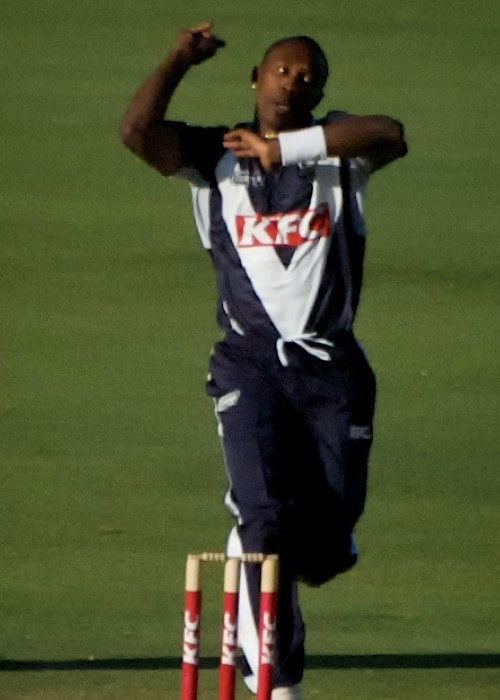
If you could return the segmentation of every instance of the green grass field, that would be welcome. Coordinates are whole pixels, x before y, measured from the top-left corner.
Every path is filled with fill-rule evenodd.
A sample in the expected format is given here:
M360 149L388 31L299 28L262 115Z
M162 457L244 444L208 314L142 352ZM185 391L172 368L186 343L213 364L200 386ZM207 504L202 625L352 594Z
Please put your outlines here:
M188 550L221 549L230 522L221 505L224 479L211 405L203 393L207 356L218 333L214 321L212 269L193 228L186 185L163 179L125 152L117 138L118 123L132 91L161 58L179 27L210 17L229 45L212 61L192 71L175 96L171 115L202 123L229 123L252 116L249 71L270 41L284 35L308 33L320 40L332 63L332 77L323 105L363 113L384 112L401 118L407 126L411 155L372 180L367 212L370 232L364 293L357 328L379 378L379 405L367 511L357 531L362 557L357 569L320 590L303 590L303 609L308 628L306 699L491 699L500 697L499 436L498 157L498 76L499 14L495 1L320 0L310 3L274 3L118 1L4 0L0 27L2 131L1 198L0 349L0 700L169 699L177 698L184 558ZM215 570L207 579L202 698L215 698L220 585Z

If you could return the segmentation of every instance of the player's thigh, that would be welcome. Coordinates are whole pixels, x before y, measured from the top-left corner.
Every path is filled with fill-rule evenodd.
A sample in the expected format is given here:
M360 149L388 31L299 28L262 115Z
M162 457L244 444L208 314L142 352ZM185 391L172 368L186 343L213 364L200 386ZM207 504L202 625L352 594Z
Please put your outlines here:
M286 467L288 443L287 407L280 393L273 384L272 377L253 364L245 362L238 363L220 353L211 358L210 377L207 388L209 395L213 397L226 466L231 486L231 492L240 511L248 517L255 511L272 511L282 506L288 498L290 486L286 478Z
M317 446L317 452L324 478L326 494L339 514L354 523L362 512L366 495L366 487L369 455L373 439L373 423L376 387L373 372L363 357L358 362L346 367L332 368L331 374L321 381L313 381L308 388L311 393L308 415L309 424ZM318 492L318 501L322 502L326 495Z

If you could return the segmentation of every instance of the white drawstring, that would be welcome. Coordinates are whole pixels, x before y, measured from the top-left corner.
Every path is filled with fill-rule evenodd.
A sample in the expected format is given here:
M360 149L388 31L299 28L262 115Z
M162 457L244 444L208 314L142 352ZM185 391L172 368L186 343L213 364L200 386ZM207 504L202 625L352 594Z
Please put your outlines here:
M277 355L282 366L287 367L289 363L285 347L287 343L294 343L311 355L323 361L328 361L332 358L330 352L314 345L322 345L330 348L334 348L334 343L326 339L319 337L314 333L307 333L291 338L286 338L280 337L276 342Z

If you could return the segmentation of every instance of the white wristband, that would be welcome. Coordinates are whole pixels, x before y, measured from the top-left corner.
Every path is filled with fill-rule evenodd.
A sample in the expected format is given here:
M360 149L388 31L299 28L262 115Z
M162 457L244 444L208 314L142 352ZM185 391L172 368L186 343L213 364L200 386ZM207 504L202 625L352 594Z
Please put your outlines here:
M281 154L281 161L283 166L291 165L306 161L317 161L327 156L327 147L323 127L318 125L312 127L295 131L281 132L278 136Z

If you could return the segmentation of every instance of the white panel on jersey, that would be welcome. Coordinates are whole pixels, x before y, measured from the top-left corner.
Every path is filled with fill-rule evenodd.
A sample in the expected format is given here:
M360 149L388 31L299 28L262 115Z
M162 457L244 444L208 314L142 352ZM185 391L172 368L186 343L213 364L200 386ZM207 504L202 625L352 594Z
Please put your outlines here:
M330 222L328 234L332 232L334 223L340 215L342 196L339 180L339 159L327 159L318 163L316 169L317 177L314 183L309 209L298 212L289 212L268 217L268 227L261 223L267 218L256 214L245 186L236 184L232 179L235 163L234 155L228 152L217 165L216 174L223 203L223 217L242 264L260 301L284 340L291 340L302 335L318 292L324 269L326 248L330 242L330 236L312 234L309 225L312 216L320 216L327 205ZM273 247L278 243L288 243L287 236L296 241L297 248L288 267L283 266Z
M197 228L203 246L206 250L211 248L210 235L210 214L209 210L210 196L210 189L209 185L200 187L192 184L191 189L193 211Z

